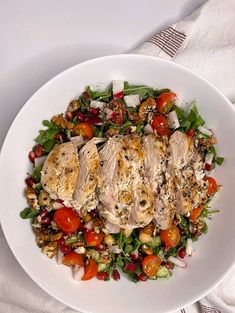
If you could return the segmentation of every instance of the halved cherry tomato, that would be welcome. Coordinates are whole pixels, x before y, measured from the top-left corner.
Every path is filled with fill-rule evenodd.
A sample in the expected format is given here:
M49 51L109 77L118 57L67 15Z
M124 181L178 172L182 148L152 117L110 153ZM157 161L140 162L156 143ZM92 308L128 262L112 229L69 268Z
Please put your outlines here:
M203 204L202 206L201 204L200 206L193 209L190 213L190 219L189 217L190 221L194 222L192 221L194 221L199 217L204 208Z
M214 178L207 176L203 178L205 179L203 180L208 181L209 184L207 194L209 197L214 195L218 190L218 186L216 180Z
M165 230L161 230L160 233L160 237L163 242L169 247L175 247L179 244L181 237L179 228L176 225L172 224L172 225L169 229Z
M85 272L83 277L82 280L89 280L96 276L96 275L98 271L98 266L96 262L92 259L89 259L85 265Z
M77 231L81 226L81 220L79 216L72 208L67 207L63 207L55 211L54 217L54 221L57 225L63 232L68 234Z
M173 103L176 99L177 97L175 93L171 92L164 92L158 96L156 100L156 104L158 112L162 113L163 114L167 112L171 107Z
M154 255L148 255L146 256L145 256L142 262L142 265L143 271L147 276L152 278L156 276L158 270L161 264L161 260L158 256Z
M153 120L151 124L152 128L156 130L158 134L163 136L164 135L169 135L170 132L167 119L162 115L157 115Z
M76 125L75 125L72 130L72 131L74 135L80 135L86 139L90 140L91 138L92 140L93 134L93 128L90 124L86 123L80 123Z
M65 256L63 258L62 262L64 265L71 266L77 265L82 266L84 266L84 262L83 257L79 254L73 251L66 253Z
M85 230L84 235L84 239L87 245L91 246L95 246L100 245L103 240L104 236L105 235L101 232L98 233L93 230L95 229L90 229L92 230Z

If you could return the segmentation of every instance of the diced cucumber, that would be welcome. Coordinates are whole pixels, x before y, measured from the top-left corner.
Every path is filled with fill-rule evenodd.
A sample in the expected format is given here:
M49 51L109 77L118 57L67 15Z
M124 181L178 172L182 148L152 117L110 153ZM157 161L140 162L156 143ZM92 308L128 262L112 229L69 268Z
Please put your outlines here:
M92 257L97 263L100 262L100 255L98 251L92 249L88 252L90 252L91 259Z
M169 278L171 276L171 272L164 266L160 266L157 273L157 277L162 278Z
M99 263L98 266L98 272L105 271L109 266L109 264Z
M148 246L152 248L154 248L160 245L161 243L161 241L160 236L156 236L158 237L153 237L150 242L147 243Z

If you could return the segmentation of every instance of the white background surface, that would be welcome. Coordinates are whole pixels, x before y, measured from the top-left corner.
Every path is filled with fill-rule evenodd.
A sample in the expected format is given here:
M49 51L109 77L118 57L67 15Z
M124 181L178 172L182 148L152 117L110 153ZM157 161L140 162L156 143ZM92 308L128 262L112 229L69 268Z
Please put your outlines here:
M85 0L43 0L39 1L25 0L0 0L0 39L1 43L0 58L0 148L2 144L7 131L16 114L31 95L43 84L55 75L67 68L84 60L99 56L127 52L156 32L188 15L205 0L125 0L110 1L102 0L97 1Z

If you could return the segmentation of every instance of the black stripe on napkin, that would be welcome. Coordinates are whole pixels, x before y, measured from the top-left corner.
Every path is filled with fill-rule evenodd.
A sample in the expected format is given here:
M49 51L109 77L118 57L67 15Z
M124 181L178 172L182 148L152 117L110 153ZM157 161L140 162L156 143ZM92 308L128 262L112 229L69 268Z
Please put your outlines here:
M206 306L200 303L198 304L200 304L201 312L204 313L222 313L222 312L211 307Z
M186 38L186 35L178 31L171 27L168 27L168 28L153 36L148 42L150 42L156 45L172 58L174 57L179 50L183 43Z

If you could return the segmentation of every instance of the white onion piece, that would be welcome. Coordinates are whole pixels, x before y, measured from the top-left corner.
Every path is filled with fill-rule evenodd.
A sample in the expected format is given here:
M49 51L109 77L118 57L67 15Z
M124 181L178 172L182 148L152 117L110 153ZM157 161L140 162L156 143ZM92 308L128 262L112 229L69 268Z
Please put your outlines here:
M118 225L115 225L107 221L105 224L105 228L108 232L109 233L113 234L118 233L119 233L121 229L120 228Z
M151 125L150 124L146 124L144 128L144 131L147 133L154 133L154 131Z
M182 260L172 256L171 255L168 259L168 261L172 262L174 264L179 267L184 268L188 267L187 266L186 262L185 262Z
M105 111L104 109L107 119L110 120L112 118L114 111L110 110L112 109L106 108L105 107Z
M73 278L78 281L81 281L83 277L85 272L84 267L81 267L77 265L75 265L72 269Z
M211 137L213 134L214 133L207 128L203 126L199 126L198 129L201 133L207 136Z
M77 136L73 137L70 137L70 140L75 146L80 147L85 143L85 142L82 136Z
M124 96L124 100L127 107L132 107L134 108L140 104L140 97L137 93L137 95L130 95Z
M180 125L176 111L172 111L167 115L168 125L169 123L169 128L174 129L176 129L180 127Z
M186 247L186 255L188 256L192 256L193 252L193 247L192 243L193 245L192 239L188 238L187 240Z
M109 252L117 254L122 252L122 249L119 248L118 245L114 245L109 247Z
M56 258L57 264L61 265L62 263L62 262L64 255L60 250L59 248L57 254Z
M47 157L48 156L40 156L42 157L38 157L34 159L35 165L35 167L42 166L44 163Z

